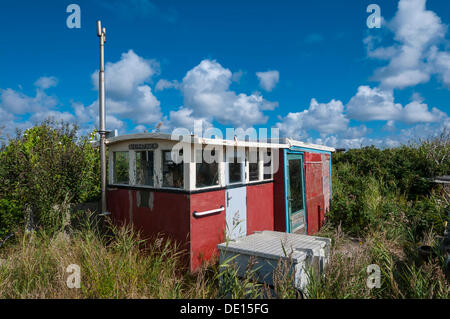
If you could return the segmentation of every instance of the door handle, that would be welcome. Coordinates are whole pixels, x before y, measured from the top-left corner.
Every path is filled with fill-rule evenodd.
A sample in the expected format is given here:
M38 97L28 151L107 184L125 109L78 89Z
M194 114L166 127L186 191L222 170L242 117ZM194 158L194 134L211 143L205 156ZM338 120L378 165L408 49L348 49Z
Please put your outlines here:
M229 207L229 202L232 198L233 197L229 196L229 192L227 192L227 207Z

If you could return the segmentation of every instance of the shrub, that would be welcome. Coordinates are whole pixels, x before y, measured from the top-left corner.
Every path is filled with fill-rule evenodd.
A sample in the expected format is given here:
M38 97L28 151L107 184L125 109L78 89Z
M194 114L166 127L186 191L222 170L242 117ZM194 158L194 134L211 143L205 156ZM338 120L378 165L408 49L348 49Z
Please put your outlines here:
M30 128L23 133L17 131L17 135L1 148L0 155L0 237L11 231L13 226L24 222L24 212L26 207L30 207L40 225L45 228L57 228L61 226L61 216L58 216L58 211L54 206L67 200L73 204L99 198L100 188L99 173L99 153L90 143L94 137L94 132L90 136L82 137L77 136L77 126L46 120L41 125ZM59 225L54 223L59 221Z

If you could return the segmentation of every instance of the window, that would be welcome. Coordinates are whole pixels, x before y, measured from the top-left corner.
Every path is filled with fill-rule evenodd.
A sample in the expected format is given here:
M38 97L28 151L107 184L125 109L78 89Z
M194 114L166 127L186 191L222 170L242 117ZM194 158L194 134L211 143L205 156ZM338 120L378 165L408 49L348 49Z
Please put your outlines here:
M205 161L205 155L209 155L209 151L205 153L205 150L196 150L196 187L199 188L218 185L219 184L218 171L218 163L212 158ZM211 157L215 157L215 150L211 150L210 153ZM214 161L211 163L207 162Z
M264 168L263 173L264 171L263 178L265 180L272 179L272 166L271 168L272 162L271 155L272 155L270 150L268 150L263 152L264 160Z
M153 175L154 169L154 151L136 151L136 184L141 185L154 186L154 179Z
M114 184L129 184L129 156L128 151L119 151L117 152L113 152L113 176Z
M162 151L163 159L162 157L163 165L163 187L183 188L183 162L176 163L172 160L171 151L169 150L167 151ZM182 151L180 151L179 155L182 156Z
M236 150L235 148L233 156L229 156L228 171L229 183L235 183L242 182L242 170L241 168L242 164L242 160L238 155Z
M252 148L248 150L248 157L247 157L249 164L249 181L255 181L259 180L259 153L257 149Z

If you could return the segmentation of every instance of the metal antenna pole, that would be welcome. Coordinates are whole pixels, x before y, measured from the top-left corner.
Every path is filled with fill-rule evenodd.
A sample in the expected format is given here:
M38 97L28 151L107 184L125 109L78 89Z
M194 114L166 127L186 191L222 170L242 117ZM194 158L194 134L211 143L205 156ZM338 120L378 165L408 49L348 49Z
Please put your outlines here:
M97 22L97 34L100 40L100 60L99 83L99 124L100 146L101 186L101 213L103 214L107 211L106 198L106 148L105 141L106 137L105 118L105 88L104 65L104 44L106 41L106 29L101 27L101 22L99 19Z

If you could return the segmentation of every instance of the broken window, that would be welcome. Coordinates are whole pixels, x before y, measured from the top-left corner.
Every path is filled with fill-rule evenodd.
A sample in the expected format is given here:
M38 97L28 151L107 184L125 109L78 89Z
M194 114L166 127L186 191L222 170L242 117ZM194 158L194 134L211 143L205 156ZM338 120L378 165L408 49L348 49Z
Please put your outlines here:
M182 156L182 151L179 152L180 160L178 164L172 159L171 150L162 151L163 159L162 157L163 163L163 183L162 187L183 188L183 161L181 160Z
M154 186L154 173L153 175L154 169L154 151L137 151L136 154L136 184L139 185Z
M117 152L113 152L113 176L114 184L129 184L129 156L128 151L119 151Z
M219 184L218 169L218 165L217 161L214 161L215 154L216 150L210 150L206 152L203 150L196 150L196 187L199 188L218 185ZM210 160L206 160L206 155L211 155ZM207 163L211 161L213 163Z

